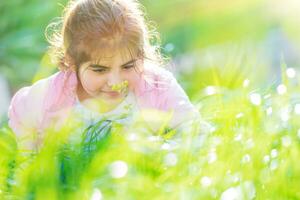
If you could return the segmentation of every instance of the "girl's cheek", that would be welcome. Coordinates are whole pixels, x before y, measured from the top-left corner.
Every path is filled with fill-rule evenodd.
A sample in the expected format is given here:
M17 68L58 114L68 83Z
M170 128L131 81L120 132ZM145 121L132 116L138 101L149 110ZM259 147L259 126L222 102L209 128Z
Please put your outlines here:
M84 81L84 85L91 91L93 91L97 90L103 86L105 79L104 75L100 75L94 72L86 72L82 77L82 81Z

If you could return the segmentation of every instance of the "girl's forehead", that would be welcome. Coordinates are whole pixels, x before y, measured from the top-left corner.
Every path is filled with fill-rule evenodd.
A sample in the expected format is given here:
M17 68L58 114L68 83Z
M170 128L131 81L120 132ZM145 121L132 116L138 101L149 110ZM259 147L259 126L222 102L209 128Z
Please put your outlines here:
M137 55L137 51L134 52L124 48L125 49L115 49L98 51L98 52L91 55L89 56L91 57L90 61L93 63L112 63L117 61L122 62L130 61L131 60L137 58L138 54Z

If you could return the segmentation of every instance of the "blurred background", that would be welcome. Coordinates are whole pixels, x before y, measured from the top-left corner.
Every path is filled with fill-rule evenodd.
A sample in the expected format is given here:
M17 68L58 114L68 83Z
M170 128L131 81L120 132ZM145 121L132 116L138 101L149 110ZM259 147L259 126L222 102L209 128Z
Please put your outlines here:
M198 138L198 130L187 126L182 130L178 141L168 134L164 140L143 130L115 131L110 133L110 127L103 129L109 140L89 141L80 147L76 142L65 143L72 129L53 134L45 143L45 147L37 154L17 151L17 144L13 134L4 125L0 132L0 194L10 199L56 199L54 195L61 195L63 199L84 199L91 194L93 200L100 200L103 196L112 199L148 199L215 199L227 200L240 199L300 199L299 185L300 169L299 161L300 153L300 66L300 16L300 0L141 0L147 11L150 24L156 26L161 35L162 52L170 61L167 67L176 75L180 83L200 111L203 123L196 124L201 130ZM0 117L0 123L6 121L6 113L11 97L17 90L53 73L56 69L48 54L45 32L46 26L60 16L67 0L1 0L0 5ZM86 145L100 145L92 151L86 151ZM102 137L97 128L92 127L91 133Z
M281 81L281 72L283 67L298 70L300 63L299 55L300 41L300 19L299 15L300 5L300 0L208 0L141 0L148 13L148 17L157 28L161 35L162 51L166 56L171 58L169 68L174 72L193 101L199 100L203 89L209 86L220 86L232 90L250 82L258 87L269 87ZM47 51L47 44L44 34L47 25L60 15L67 0L51 0L46 1L34 0L12 0L0 2L0 115L5 116L11 96L20 88L27 85L38 79L46 76L54 71L55 67L50 61Z

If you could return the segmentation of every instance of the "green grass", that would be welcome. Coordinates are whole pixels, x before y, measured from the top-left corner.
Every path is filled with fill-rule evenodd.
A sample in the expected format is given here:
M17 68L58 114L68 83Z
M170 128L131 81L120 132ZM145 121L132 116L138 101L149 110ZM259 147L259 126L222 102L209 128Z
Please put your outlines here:
M188 62L186 68L191 64L195 68L191 72L181 71L179 80L201 113L202 118L201 122L195 122L191 128L188 124L174 135L172 131L162 136L163 128L157 133L153 133L140 124L124 127L114 122L105 121L94 126L78 137L78 127L66 127L58 132L49 131L42 147L37 151L26 151L18 148L15 136L6 125L1 125L0 134L0 199L93 199L138 199L252 199L273 200L300 199L300 166L297 161L300 156L300 101L299 88L300 78L297 74L294 78L286 76L286 66L282 65L282 77L275 80L269 78L274 72L270 67L270 58L264 55L272 50L263 47L272 27L279 24L285 34L293 37L295 45L299 34L299 27L290 15L280 16L269 12L275 6L281 8L280 2L250 1L234 1L144 0L143 3L149 12L149 18L157 21L163 45L170 44L174 45L174 49L169 52L162 47L163 54L180 55L195 51L200 61L196 63ZM65 0L60 0L46 3L35 0L11 0L0 3L1 16L0 21L0 70L9 80L14 91L25 83L30 83L34 73L39 69L34 80L47 76L56 68L50 62L49 54L45 54L47 45L43 34L47 24L61 12ZM277 86L282 83L286 89L285 93L278 93ZM187 11L185 15L174 17L180 11Z
M285 93L276 91L277 85L272 85L259 88L250 81L249 86L236 83L233 87L229 87L227 79L234 78L232 74L215 77L216 81L211 90L206 88L187 90L194 93L196 104L202 116L201 122L196 122L192 125L186 125L172 137L165 135L151 132L139 124L129 127L125 127L110 121L99 123L85 132L77 139L72 139L78 127L67 127L59 132L49 132L41 149L37 152L27 152L18 150L14 136L6 126L1 129L0 138L1 153L0 162L0 199L100 199L100 195L104 199L235 199L271 199L300 199L299 185L300 181L300 167L298 160L300 153L300 99L298 94L300 77L296 76L292 78L285 75L285 68L283 64L282 83L287 88Z

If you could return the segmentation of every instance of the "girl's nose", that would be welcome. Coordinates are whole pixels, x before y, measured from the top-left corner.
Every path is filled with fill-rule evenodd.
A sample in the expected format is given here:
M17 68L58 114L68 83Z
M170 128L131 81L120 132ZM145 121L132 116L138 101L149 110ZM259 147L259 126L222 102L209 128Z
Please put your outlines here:
M116 73L112 73L111 76L110 74L107 80L107 84L110 88L111 87L122 82L120 75Z

